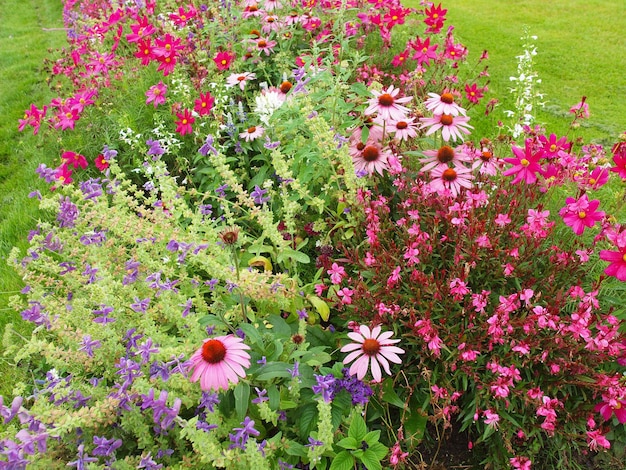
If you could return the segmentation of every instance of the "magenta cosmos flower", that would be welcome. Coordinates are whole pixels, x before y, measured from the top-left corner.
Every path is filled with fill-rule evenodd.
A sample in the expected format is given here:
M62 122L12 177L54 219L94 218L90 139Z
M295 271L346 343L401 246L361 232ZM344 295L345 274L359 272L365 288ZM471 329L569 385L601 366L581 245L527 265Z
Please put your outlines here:
M516 158L505 158L504 161L514 166L503 172L504 176L516 175L511 184L516 184L523 180L527 184L531 184L537 182L537 173L541 173L541 166L539 162L543 155L542 149L533 154L533 148L532 139L527 139L525 143L525 150L513 145L512 150Z
M626 281L626 232L616 233L609 231L607 234L607 238L616 245L618 251L604 250L600 250L599 255L600 259L610 262L609 266L606 267L604 273L609 276L613 276L622 282Z
M380 118L386 120L404 120L409 110L409 109L401 105L410 101L413 97L396 98L400 91L400 88L395 88L391 84L387 89L380 92L373 90L370 92L375 96L368 101L369 105L364 112L365 115L377 114Z
M190 368L191 376L190 380L194 382L200 379L201 389L205 391L211 390L228 389L230 383L235 384L246 375L245 368L250 367L250 356L245 350L251 348L243 343L242 339L232 335L226 335L205 340L202 346L189 358L192 363Z
M431 135L441 128L443 140L447 141L454 140L454 141L459 140L463 141L463 134L470 135L470 129L474 128L468 124L470 118L465 116L454 116L450 114L436 114L430 118L421 118L422 125L419 128L424 128L429 127L425 135Z
M561 209L559 213L563 219L566 225L570 226L576 235L581 235L584 231L585 227L592 227L597 222L603 219L605 212L596 210L601 202L598 200L589 201L586 193L578 200L569 196L566 200L566 206Z
M342 363L347 364L354 361L349 370L349 375L356 375L359 380L362 380L367 372L371 361L371 369L374 382L380 382L382 379L381 364L387 374L392 375L389 366L389 362L400 364L401 360L398 354L404 354L404 350L393 345L401 340L397 339L390 339L394 332L385 332L381 333L381 327L377 326L371 329L365 325L361 325L358 332L352 332L348 333L348 337L354 341L341 348L341 352L351 352Z

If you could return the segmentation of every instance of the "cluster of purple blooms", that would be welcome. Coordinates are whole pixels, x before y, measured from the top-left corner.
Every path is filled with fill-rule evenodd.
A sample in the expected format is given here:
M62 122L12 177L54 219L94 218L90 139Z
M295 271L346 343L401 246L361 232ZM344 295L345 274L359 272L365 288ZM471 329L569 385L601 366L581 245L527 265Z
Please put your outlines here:
M370 397L373 393L371 387L356 377L349 374L349 368L342 369L343 378L339 379L332 374L324 375L315 375L317 384L312 387L313 392L317 394L321 394L324 401L331 402L338 393L345 391L350 395L353 405L364 405L368 403Z

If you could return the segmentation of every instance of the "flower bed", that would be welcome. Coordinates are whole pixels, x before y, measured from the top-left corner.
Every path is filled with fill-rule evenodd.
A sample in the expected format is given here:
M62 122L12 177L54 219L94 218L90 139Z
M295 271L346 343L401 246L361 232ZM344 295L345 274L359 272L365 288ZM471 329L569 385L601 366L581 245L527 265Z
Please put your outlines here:
M626 144L620 142L608 151L594 144L581 145L527 124L494 129L494 136L472 136L471 115L485 111L486 69L466 63L467 50L455 40L440 4L411 9L391 1L221 2L201 3L78 1L65 2L69 47L51 69L60 98L28 110L19 127L41 134L45 149L61 156L57 168L40 165L38 173L50 183L51 193L39 196L44 217L29 235L31 248L10 258L27 285L12 304L35 328L29 339L5 332L10 359L30 372L29 380L15 384L15 398L0 401L5 426L0 443L0 466L11 468L230 468L420 468L422 450L433 456L451 429L468 437L468 462L503 468L575 468L581 457L624 442L625 406L623 308L616 296L626 278L626 232L619 223L620 179L626 178ZM577 121L586 109L584 102L572 110Z

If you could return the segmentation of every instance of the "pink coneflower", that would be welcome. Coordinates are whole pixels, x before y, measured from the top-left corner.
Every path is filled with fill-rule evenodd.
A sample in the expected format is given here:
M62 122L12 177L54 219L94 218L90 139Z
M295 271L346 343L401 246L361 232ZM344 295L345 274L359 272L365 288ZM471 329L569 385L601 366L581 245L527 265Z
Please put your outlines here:
M471 181L469 181L475 177L471 174L471 169L461 166L457 166L445 168L438 166L431 171L430 175L432 179L429 184L432 189L440 193L444 193L448 190L453 197L455 197L461 192L461 188L471 189L472 185Z
M571 197L566 198L566 206L561 209L559 213L566 225L570 226L576 235L581 235L584 231L585 227L593 227L595 223L603 219L606 213L596 210L601 202L598 200L589 201L586 193L581 198L577 200Z
M389 165L388 160L391 155L389 150L383 149L379 143L369 141L365 144L357 144L358 154L352 156L354 166L357 173L366 172L369 176L376 172L382 175L384 170L389 170Z
M441 115L445 114L447 115L458 116L459 114L466 115L466 111L454 102L454 96L451 92L446 92L440 95L433 93L427 93L431 97L425 101L424 104L429 111L436 115Z
M497 162L497 158L493 154L491 150L487 148L483 148L482 150L475 150L475 157L474 161L472 165L472 170L478 170L481 175L485 175L496 176L498 169Z
M176 128L176 132L182 136L187 134L192 133L192 124L196 121L189 110L185 109L182 113L175 113L178 119L176 122L177 127Z
M248 142L255 140L263 135L264 131L264 128L260 126L251 126L245 131L239 134L239 137L246 140Z
M395 88L391 84L387 89L380 92L373 90L371 92L375 97L368 100L369 106L364 112L365 115L369 115L377 113L379 117L385 120L404 120L409 110L409 109L401 105L410 101L413 97L396 98L400 91L400 88Z
M463 141L463 137L462 134L470 134L469 128L470 129L474 128L471 125L467 124L469 117L463 116L454 116L449 114L435 115L430 118L421 118L422 125L419 127L422 128L429 127L426 133L427 136L441 129L443 139L446 141L452 140L456 141L457 139Z
M230 383L235 384L246 375L245 368L250 367L250 355L243 350L250 349L241 338L231 335L226 335L205 340L202 346L190 358L191 363L190 370L192 374L190 379L193 383L200 379L201 389L205 391L222 389L227 390Z
M539 161L543 155L543 151L539 150L533 154L533 148L532 139L527 139L525 143L525 150L513 145L512 150L516 158L505 158L504 161L513 165L513 167L508 169L503 172L504 176L516 175L511 184L516 184L523 181L527 184L531 184L537 181L537 173L540 173L542 169Z
M239 73L231 74L226 80L226 86L230 88L238 85L243 92L247 82L256 78L255 73L249 72Z
M407 118L399 120L391 120L387 122L386 128L387 132L393 133L395 139L400 141L404 140L408 140L417 136L417 125L414 121L415 118Z
M147 98L146 101L146 105L151 103L156 107L161 104L165 104L166 98L167 86L161 81L156 85L151 86L145 94Z
M263 52L268 56L272 53L274 48L277 44L277 41L267 39L267 38L260 37L256 39L251 39L251 42L255 43L258 51Z
M442 171L448 168L450 164L455 164L458 162L470 162L471 157L465 153L465 147L460 146L455 149L447 145L445 145L436 150L427 150L422 153L428 158L420 159L420 163L423 165L420 171L422 173L430 171L435 168L441 167Z
M393 336L393 332L385 332L381 333L381 327L377 326L371 329L365 325L361 325L358 332L352 332L348 333L348 337L354 341L342 347L340 352L351 352L343 361L344 365L354 361L349 370L350 375L356 375L359 380L363 379L369 368L371 359L371 370L374 382L380 382L382 379L381 364L387 374L392 375L389 366L389 362L400 364L401 360L398 354L403 354L405 350L393 345L401 341L398 339L389 339Z

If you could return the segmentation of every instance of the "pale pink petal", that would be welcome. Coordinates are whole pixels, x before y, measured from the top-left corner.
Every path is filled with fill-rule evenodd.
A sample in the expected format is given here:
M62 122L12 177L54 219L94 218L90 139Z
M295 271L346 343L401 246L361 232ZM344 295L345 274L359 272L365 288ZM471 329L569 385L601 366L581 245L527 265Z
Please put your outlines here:
M344 358L343 363L346 364L350 363L351 362L355 359L363 354L363 352L359 347L359 350L353 352Z
M371 370L374 381L375 382L380 382L382 378L382 375L379 363L375 357L372 357L371 364Z
M350 368L349 373L351 376L356 374L358 379L362 380L367 372L369 365L369 356L364 355L354 362Z
M371 332L368 326L366 325L360 325L359 329L364 338L371 338Z
M348 337L354 341L355 341L359 343L363 343L365 341L365 337L361 334L354 332L350 332L349 334L348 332Z
M349 343L341 348L340 351L343 352L347 352L354 351L358 349L360 350L362 348L362 344L356 343Z

